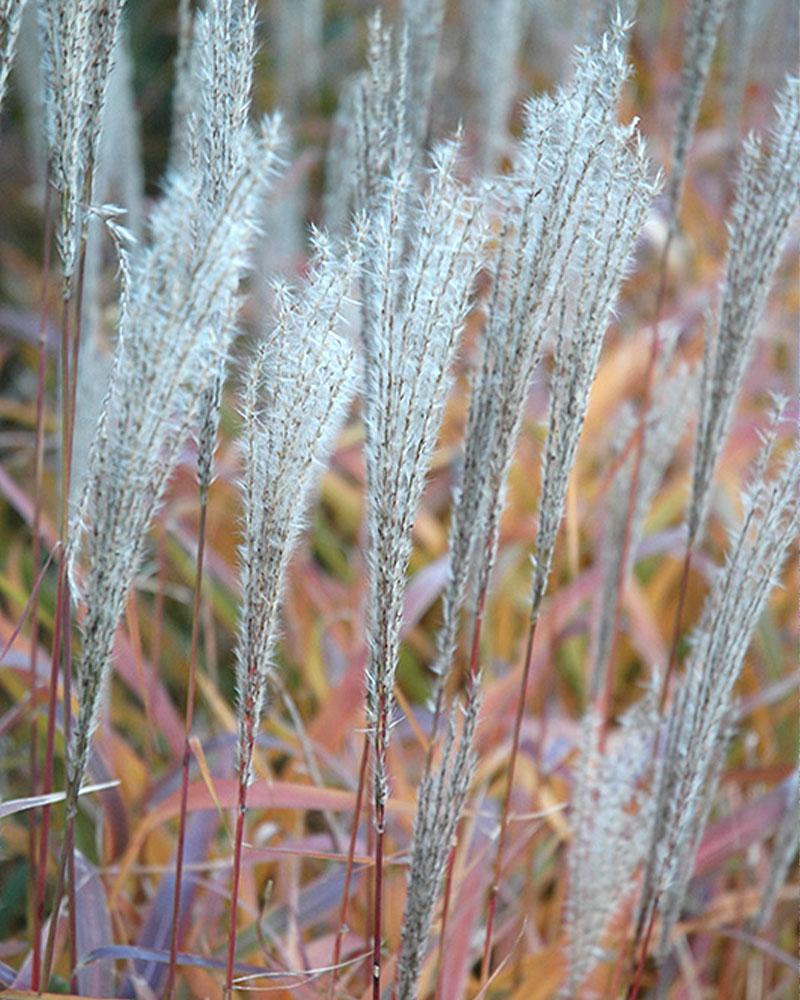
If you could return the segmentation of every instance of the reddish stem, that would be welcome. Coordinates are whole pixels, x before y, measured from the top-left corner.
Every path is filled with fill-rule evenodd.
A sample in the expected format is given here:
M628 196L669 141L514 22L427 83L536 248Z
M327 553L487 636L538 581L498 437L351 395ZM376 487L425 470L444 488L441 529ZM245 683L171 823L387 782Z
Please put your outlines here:
M338 976L338 969L341 959L341 952L344 935L346 931L346 924L352 875L354 864L354 857L360 816L362 808L369 753L369 739L365 734L359 769L359 775L353 817L351 827L344 884L338 919L338 928L335 940L331 965L332 970L329 994L329 1000L334 1000L335 992Z
M246 813L247 785L244 776L247 772L247 768L242 765L239 782L234 854L233 877L226 972L225 998L231 998L233 989L233 976L236 946L238 902L241 872L241 862L243 846L244 825Z
M48 293L51 265L52 221L52 189L48 182L45 187L43 250L43 268L39 318L34 469L34 506L32 530L32 564L34 576L38 573L41 559L41 542L40 533L43 504L44 424L46 375L46 339L48 316ZM39 589L37 585L32 595L31 616L31 637L29 671L32 709L30 748L31 795L38 794L38 711L36 705L39 632ZM41 923L38 908L33 904L33 945L32 966L36 979L41 959ZM31 872L35 869L38 811L32 810L30 814L29 844Z
M45 950L43 972L43 984L41 988L46 990L51 976L60 910L60 901L62 897L66 875L66 867L68 855L67 847L69 840L69 831L67 831L60 856L53 906L50 918L49 930Z
M641 947L641 951L637 967L632 981L626 996L626 1000L636 1000L641 987L644 968L650 941L655 922L657 907L657 900L652 908L647 927Z
M49 794L52 790L53 780L55 733L56 727L59 655L61 647L62 614L65 567L65 561L62 552L59 563L56 592L56 605L49 685L47 734L42 789L42 794ZM45 805L42 810L42 821L39 842L39 855L36 884L34 911L34 953L38 958L32 965L32 989L38 991L41 986L41 935L44 918L45 894L51 815L51 806Z
M189 779L191 752L190 739L192 730L195 699L200 625L200 606L202 591L208 495L206 490L201 489L197 549L190 659L185 714L185 724L178 837L176 852L176 860L172 926L171 931L169 972L165 996L170 1000L174 993L180 922L180 908L187 816Z
M539 607L534 607L532 611L527 641L524 664L518 696L513 732L511 753L508 767L505 794L493 874L493 879L489 894L486 929L481 967L481 985L485 986L488 980L493 930L496 913L503 856L508 829L510 806L514 779L521 738L521 730L523 721L532 662L532 655L539 613Z
M70 991L77 995L79 990L77 975L77 964L78 960L77 947L77 917L75 859L74 826L74 816L68 823L66 847L67 855L69 898L69 905L68 924L70 943Z
M381 990L381 960L382 924L383 866L385 822L385 806L383 802L377 802L375 810L375 866L373 931L372 1000L380 1000Z

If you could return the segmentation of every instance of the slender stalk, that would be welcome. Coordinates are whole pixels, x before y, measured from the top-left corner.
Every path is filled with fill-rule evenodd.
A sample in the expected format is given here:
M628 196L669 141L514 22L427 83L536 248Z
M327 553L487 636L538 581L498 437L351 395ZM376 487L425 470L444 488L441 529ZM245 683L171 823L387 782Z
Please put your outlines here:
M52 791L53 779L55 732L56 726L59 653L61 646L61 617L62 597L64 587L65 561L62 553L59 562L56 591L56 610L51 658L51 669L49 682L48 717L42 793L47 794ZM48 852L49 832L51 821L51 806L45 805L42 810L42 819L39 842L39 852L34 910L34 955L39 957L32 965L32 988L37 991L41 988L41 936L44 918L45 895Z
M375 812L375 870L374 893L373 933L372 994L373 1000L380 1000L381 990L382 900L383 892L383 869L385 818L385 807L383 802L377 802Z
M679 590L678 602L675 616L670 654L667 669L664 676L660 695L659 708L660 713L663 714L666 704L671 677L677 665L677 655L681 634L693 551L691 545L687 542L684 558Z
M247 785L245 781L240 778L238 795L234 850L233 881L231 895L231 904L226 971L226 981L224 995L227 1000L233 997L233 977L236 945L238 901L241 872L241 862L243 846L244 826L246 811ZM246 773L242 768L242 774Z
M32 530L32 563L34 578L38 572L41 559L41 541L40 534L43 504L44 430L46 376L46 341L49 310L48 292L50 280L52 244L52 190L50 184L46 182L44 207L43 265L39 316L35 439L34 458L34 506ZM32 592L29 678L32 712L31 720L30 753L31 795L38 793L38 755L39 723L37 705L37 678L39 635L39 586ZM39 910L33 902L33 944L32 967L37 978L41 959L40 950L41 926ZM30 814L29 835L30 870L34 871L37 845L38 810L32 810Z
M641 987L644 968L650 941L655 922L657 907L657 902L652 908L644 937L638 962L631 984L626 995L626 1000L636 1000Z
M481 985L485 986L488 980L493 934L503 857L508 830L511 798L517 761L521 739L521 731L527 697L527 693L532 663L532 655L539 615L540 607L532 607L523 670L518 695L503 807L492 881L489 893L487 920L481 968Z
M43 988L47 987L51 975L58 921L65 883L69 891L69 923L70 971L75 969L77 958L76 909L73 879L74 873L74 825L77 808L77 790L67 786L67 803L64 840L61 848L56 887L52 902L50 924L45 954ZM62 692L64 707L64 726L65 748L68 747L71 729L71 617L69 603L69 591L66 584L62 587L60 613L61 621L60 632L63 662L63 673Z
M53 914L48 941L48 951L52 962L56 928L63 890L63 874L67 873L69 925L70 970L73 974L77 964L77 907L74 860L75 824L81 775L77 776L78 787L72 787L69 775L69 751L71 735L72 687L72 614L69 579L65 572L62 596L63 691L65 748L65 772L67 776L67 803L65 837L62 847L59 882L52 906ZM64 299L64 321L62 327L62 456L61 537L64 553L66 553L69 525L69 500L71 485L76 398L86 254L85 239L82 238L74 298L67 292ZM74 325L70 329L69 318L71 305L74 310ZM49 967L46 960L47 977L49 979Z
M78 960L77 949L77 921L75 855L74 832L74 818L68 824L65 848L67 855L67 869L69 893L68 914L68 925L70 944L70 991L77 995L79 990L77 975L77 964Z
M374 899L369 880L365 881L365 907L364 940L365 953L370 953L373 945L372 937L374 904ZM372 856L374 852L375 831L374 822L374 799L368 797L365 803L367 811L366 832L367 836L366 851L367 856ZM371 973L368 966L365 970L368 990L371 983Z
M55 944L60 913L60 902L63 896L66 874L67 859L69 854L67 850L70 830L66 834L60 857L52 911L50 917L49 927L44 957L42 989L46 990L50 980L54 958Z
M332 968L329 996L329 1000L334 1000L338 976L338 970L341 959L341 952L344 935L346 931L346 924L352 875L354 864L354 856L360 817L363 803L365 784L369 754L369 739L365 734L359 768L359 775L353 817L351 827L344 883L338 918L338 928L335 940L331 964Z
M168 978L165 996L170 1000L174 993L180 922L180 904L183 870L187 815L189 778L191 754L190 739L193 725L200 626L200 606L202 594L205 543L208 500L208 491L201 486L194 595L190 659L185 714L185 725L182 764L181 792L176 860L172 926L170 942L170 957Z
M63 611L64 623L62 629L63 659L63 687L65 750L65 769L68 765L69 742L72 729L72 704L71 609L68 583L65 579L63 598L65 606ZM77 961L77 940L75 916L77 910L74 877L74 828L76 811L68 809L66 815L65 840L62 848L67 854L67 889L68 893L70 970L74 971ZM56 896L53 902L54 911L57 915L60 897ZM72 794L77 802L78 789L73 789Z
M47 794L52 791L54 763L59 664L62 643L69 630L69 623L64 617L69 611L69 599L65 600L65 594L68 590L64 545L68 507L68 442L70 429L69 410L70 390L69 377L71 332L71 314L69 297L62 300L61 360L62 368L62 436L64 463L62 478L61 521L61 549L57 582L56 607L49 686L47 738L42 793ZM51 821L50 806L46 804L43 808L41 838L39 848L39 866L36 893L36 926L41 927L43 922L46 874ZM65 673L64 680L64 718L65 748L69 740L67 721L69 711ZM38 990L42 985L40 971L37 967L33 975L33 988ZM53 937L57 916L52 919L48 945ZM63 890L63 872L59 870L58 893ZM45 988L49 978L47 957L45 959ZM54 908L60 905L60 895L54 898Z
M458 835L455 842L451 847L448 857L443 895L441 921L437 960L437 977L435 993L435 997L439 997L441 991L447 926L451 899ZM472 689L477 682L480 638L483 621L487 588L485 583L480 592L473 626L468 683Z

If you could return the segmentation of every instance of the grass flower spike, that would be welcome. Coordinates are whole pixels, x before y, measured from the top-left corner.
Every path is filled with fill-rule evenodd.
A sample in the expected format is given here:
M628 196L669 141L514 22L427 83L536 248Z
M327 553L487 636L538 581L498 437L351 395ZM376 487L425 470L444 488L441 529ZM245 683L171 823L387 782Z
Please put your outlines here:
M754 339L793 218L800 203L800 77L788 79L777 101L777 121L771 132L768 150L760 138L751 137L745 141L731 223L728 254L717 314L707 329L702 367L701 402L693 471L692 496L688 520L689 548L698 541L707 513L713 476L728 433Z
M140 566L148 528L198 412L199 403L233 335L237 301L234 294L245 266L261 198L273 176L277 138L272 125L258 136L248 134L244 153L228 198L218 208L210 225L203 219L207 238L198 243L198 191L195 176L173 176L152 220L150 243L121 249L123 283L122 306L110 384L91 454L88 474L73 539L82 536L69 555L74 579L79 559L86 570L81 593L86 609L81 625L83 651L77 674L79 710L70 765L75 797L85 770L91 733L96 724L102 690L109 668L114 634L132 581ZM228 312L219 324L221 304Z
M242 604L236 654L238 740L238 802L227 972L228 989L233 980L239 883L245 814L257 732L268 696L286 569L304 524L304 515L355 390L356 372L351 348L340 335L341 314L355 280L360 251L358 243L337 255L320 234L316 237L316 253L302 288L280 286L275 289L276 319L249 366L242 403L243 522L241 551Z
M423 193L416 192L411 177L404 172L388 176L377 211L369 218L365 249L363 342L365 357L364 415L367 431L369 605L368 618L367 719L373 750L374 801L379 845L383 834L383 818L388 792L386 757L393 717L395 672L397 668L406 571L411 552L411 532L440 425L458 339L469 308L474 279L482 262L484 228L477 198L455 179L458 144L448 143L436 151Z

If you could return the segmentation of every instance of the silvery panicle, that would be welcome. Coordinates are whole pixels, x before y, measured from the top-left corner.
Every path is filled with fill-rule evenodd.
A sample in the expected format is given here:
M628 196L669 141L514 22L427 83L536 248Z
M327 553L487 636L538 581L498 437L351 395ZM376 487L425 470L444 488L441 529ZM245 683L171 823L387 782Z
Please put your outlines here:
M541 357L545 339L558 317L567 274L579 280L588 249L608 235L602 192L612 182L624 184L621 175L631 157L638 170L633 172L631 213L638 212L648 195L641 149L627 158L620 155L628 134L614 125L620 88L627 74L623 51L625 26L618 23L613 33L592 49L577 50L574 79L568 86L528 102L512 175L497 184L503 212L479 370L474 379L465 434L465 453L450 526L450 565L434 672L441 679L446 675L456 644L459 615L472 580L472 609L487 584L495 558L506 482L518 436L531 379ZM616 272L605 276L614 284L620 278ZM629 248L620 246L617 253L629 253ZM586 298L590 290L585 283L582 292ZM619 271L619 260L608 262ZM591 381L593 369L585 374Z
M148 242L130 245L123 231L112 222L108 225L119 241L122 282L117 338L108 390L92 447L83 495L70 532L69 571L75 585L79 561L85 569L81 594L86 611L81 621L83 649L76 676L79 709L70 756L70 788L76 793L85 771L88 752L110 666L114 635L132 582L140 566L148 529L185 442L197 418L199 403L229 346L238 306L236 290L247 263L260 203L274 173L278 140L275 123L267 120L258 134L248 132L239 137L242 145L225 199L213 207L198 197L203 183L196 170L168 177L162 198L152 214Z
M572 802L571 840L568 852L568 888L564 919L567 936L568 976L561 995L577 997L580 986L603 956L602 943L604 933L628 893L633 889L637 870L645 855L654 802L646 781L652 734L658 720L656 688L652 685L643 699L623 715L619 729L605 749L601 748L602 717L592 708L582 720L580 755L575 771L576 776Z
M399 46L394 46L392 31L383 27L380 13L376 12L370 19L367 69L360 79L356 94L354 128L356 151L354 205L359 212L372 211L380 198L386 176L408 172L415 156L406 115L408 34L403 33Z
M588 6L585 24L585 34L589 43L599 41L604 33L612 26L615 20L620 18L627 22L633 23L636 19L637 8L640 0L593 0Z
M124 0L42 0L39 11L44 92L45 119L51 180L60 195L61 205L57 218L56 237L62 265L66 297L72 294L81 246L85 235L86 215L83 207L91 194L91 180L97 155L103 107Z
M669 223L672 228L676 225L679 212L685 176L687 154L697 120L710 69L717 38L728 0L690 0L686 17L680 99L672 149L670 182L668 187Z
M456 832L476 764L473 742L480 704L478 683L471 685L464 706L464 717L460 734L456 736L456 706L451 711L440 760L435 767L426 769L419 788L415 815L398 965L398 1000L412 1000L416 997L419 974L424 960L436 902L440 891L450 850L455 841Z
M25 0L0 0L0 108L2 104L15 51L17 38L20 28Z
M104 293L103 275L108 265L108 244L104 218L117 214L117 205L124 214L125 228L136 239L142 238L145 223L144 184L139 136L139 124L135 106L126 33L123 29L118 35L103 109L96 167L93 178L93 205L102 207L91 211L87 222L82 297L82 319L71 458L70 507L74 508L82 495L92 441L103 406L111 368L111 351L103 317L109 303Z
M444 7L442 0L404 0L399 31L384 28L379 10L369 19L367 69L343 87L326 159L325 217L339 229L344 227L353 207L362 212L370 209L379 195L382 179L388 174L411 169L413 164L419 165L428 132L436 59L439 48Z
M287 565L304 525L305 514L356 387L356 371L352 350L341 335L342 313L355 281L361 250L357 240L342 252L337 252L318 234L308 275L300 287L275 286L276 319L248 368L242 404L243 522L240 556L243 595L236 654L238 705L238 745L240 778L245 785L250 780L254 740L268 692L273 650L278 634L279 613Z
M379 202L367 220L364 252L362 334L365 361L364 404L367 467L369 600L368 622L367 715L374 750L376 803L384 804L388 793L384 756L389 737L406 571L411 551L411 531L441 422L446 395L451 382L451 366L462 327L469 309L474 279L482 263L486 227L477 197L456 179L458 143L445 143L436 149L421 193L407 172L394 173L385 180Z
M662 960L669 948L670 936L683 906L698 844L712 803L730 728L734 687L754 632L771 591L777 586L786 554L796 540L800 482L800 455L796 447L784 458L775 474L768 478L768 471L775 449L783 409L776 408L749 486L744 494L742 520L730 533L730 545L723 565L717 571L694 634L686 672L680 682L667 717L665 743L659 758L656 819L652 829L640 918L641 925L656 905L662 917L657 953Z
M698 383L697 373L682 366L671 376L657 378L654 401L647 416L636 497L629 520L627 499L631 490L635 456L629 448L637 432L633 415L629 410L623 420L625 427L619 453L630 452L615 474L609 490L605 523L599 548L602 582L598 589L599 597L598 625L592 652L592 675L590 697L596 700L604 689L609 665L620 585L630 578L643 532L645 519L686 428L682 416L693 409L697 397ZM626 529L629 539L626 563L621 565Z
M192 73L193 79L187 98L189 110L186 157L200 179L200 200L212 207L226 198L231 180L235 177L243 151L242 138L249 128L253 65L255 50L255 7L252 0L216 0L195 16L191 24L192 51L189 55L181 54L181 73ZM213 475L213 459L218 429L226 360L225 355L220 355L214 374L201 399L197 443L197 472L201 501L206 502ZM223 324L230 310L227 303L220 301L216 323ZM187 30L185 24L188 13L181 11L183 34Z
M708 510L714 473L725 443L755 337L791 223L800 202L800 78L788 78L776 105L777 121L770 133L768 150L761 139L752 136L744 142L735 200L731 214L729 245L719 303L715 316L707 325L703 359L699 419L694 457L691 501L688 518L689 547L699 540Z
M533 563L532 612L535 618L546 590L569 480L608 323L649 206L661 180L652 178L644 147L633 126L611 126L609 143L595 168L597 172L591 191L598 226L572 263L575 283L565 283L555 320L555 352L539 507L539 522Z

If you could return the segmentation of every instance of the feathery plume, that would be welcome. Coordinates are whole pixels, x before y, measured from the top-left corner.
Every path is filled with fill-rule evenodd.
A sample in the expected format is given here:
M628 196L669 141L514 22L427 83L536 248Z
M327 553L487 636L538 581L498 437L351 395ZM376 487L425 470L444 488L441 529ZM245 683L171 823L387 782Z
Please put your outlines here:
M633 22L636 18L638 0L592 0L586 15L585 31L588 43L596 42L602 39L603 34L613 26L615 19L620 18L627 22Z
M13 61L17 38L20 28L25 0L0 0L0 108L2 104L10 70Z
M657 904L661 917L661 930L657 953L662 959L668 951L671 933L680 915L700 838L713 797L727 739L734 686L755 629L771 590L777 585L783 561L796 536L800 483L800 455L795 448L772 478L766 478L783 412L777 407L745 497L742 522L731 534L731 544L723 567L718 570L694 635L688 666L669 713L657 787L657 807L642 898L641 927Z
M91 453L89 471L71 539L69 566L74 580L79 557L86 567L83 595L86 611L81 624L83 652L76 678L79 710L70 759L70 786L76 794L85 770L89 746L109 668L114 636L131 583L140 566L147 530L197 414L199 403L229 345L238 303L235 292L246 264L260 199L271 181L276 161L277 136L274 123L266 122L259 135L245 134L225 200L215 207L199 197L202 184L196 172L172 176L151 220L149 245L124 246L124 232L110 224L120 243L122 282L120 318L110 382Z
M556 319L555 366L552 379L547 435L544 448L542 486L539 504L539 521L533 569L532 606L535 615L545 593L568 484L606 330L628 263L651 201L661 181L651 178L643 144L635 132L635 126L610 126L605 149L594 169L595 177L590 192L597 225L591 239L586 241L573 262L575 285L565 281Z
M582 722L581 750L573 801L572 837L568 855L568 891L565 910L565 924L568 935L568 975L562 996L577 996L579 987L602 957L602 939L610 921L633 886L636 871L644 857L652 815L653 802L645 780L653 729L658 720L656 692L652 686L645 697L624 715L614 742L603 752L600 745L603 720L592 708Z
M369 221L365 251L363 342L365 353L364 414L367 432L367 456L370 590L368 636L367 715L373 743L376 805L384 805L388 794L385 754L388 743L403 605L404 578L411 551L411 530L441 421L446 394L451 381L450 367L469 304L474 279L481 265L484 230L478 200L455 179L458 144L449 142L436 149L424 193L415 194L410 177L405 172L389 177L379 209Z
M408 35L404 34L401 42L400 51L396 53L391 30L383 28L380 12L376 12L369 20L369 42L366 72L362 76L356 101L355 132L356 160L355 185L355 204L359 211L373 210L382 190L384 179L388 173L401 174L409 170L414 156L414 152L405 115L406 109L407 80L406 76Z
M708 510L714 472L725 442L758 325L762 316L792 217L800 204L800 186L797 181L800 170L800 78L789 78L780 94L776 108L777 121L771 132L769 152L758 137L745 140L730 228L730 238L720 302L715 319L708 325L703 356L699 421L694 457L691 503L688 518L688 536L690 548L698 541Z
M82 329L75 401L76 409L72 444L69 507L74 508L82 495L92 441L102 411L111 368L111 352L104 330L103 310L108 304L104 291L104 274L110 257L105 223L105 219L124 212L126 229L136 239L143 237L144 215L144 186L138 137L138 124L134 104L125 31L119 32L109 79L107 96L103 109L96 168L92 180L94 205L102 207L91 211L87 220L81 309Z
M343 88L339 108L334 119L331 142L326 158L325 217L337 228L343 228L352 207L364 211L374 207L386 174L408 171L422 150L427 135L436 56L439 48L444 7L442 0L405 0L399 45L390 29L383 27L380 11L375 11L368 24L367 70Z
M578 179L588 175L583 211L594 224L585 239L579 243L566 271L554 274L552 279L559 287L552 318L556 342L547 434L544 448L542 486L539 502L539 523L534 551L529 628L515 714L505 792L490 890L481 972L482 983L487 981L492 948L492 939L514 779L537 626L550 571L569 480L606 329L628 262L651 200L661 181L651 179L643 143L637 135L635 122L625 126L616 124L616 103L627 72L623 47L627 26L618 18L612 31L605 34L595 50L579 49L573 94L577 122L587 117L603 123L593 135L569 129L553 141L571 143L576 136L583 140L567 163L579 165ZM542 143L533 148L547 150L549 145Z
M427 769L420 786L412 836L412 846L398 965L398 1000L412 1000L416 997L419 974L424 959L436 902L440 891L449 853L454 842L459 821L476 763L473 742L479 710L479 684L473 684L470 689L464 708L464 719L460 736L456 739L456 707L451 712L440 763L434 770Z
M199 196L211 206L227 197L229 185L236 174L244 149L243 136L247 134L251 99L253 63L255 48L255 7L252 0L218 0L196 16L191 28L195 52L189 55L182 54L183 73L195 68L195 98L189 97L188 156L201 179ZM220 416L219 412L226 365L226 356L220 355L213 376L200 401L197 472L202 502L207 498L213 475L213 458ZM215 322L222 325L230 311L229 305L221 300ZM181 19L184 23L188 12L180 11ZM182 36L187 30L182 22Z
M576 77L570 86L528 102L515 169L499 191L506 204L500 235L500 250L495 267L480 369L471 392L461 481L455 496L450 532L450 567L433 673L444 679L455 649L459 614L472 580L472 605L486 588L495 558L506 484L531 380L541 357L544 340L559 312L566 274L578 274L586 247L598 242L608 221L599 214L595 191L602 186L610 147L622 140L613 123L619 90L626 73L619 45L624 28L619 24L616 37L594 51L578 50Z
M687 153L696 124L708 76L720 26L729 0L690 0L686 18L680 102L673 141L671 173L668 191L670 226L675 226L679 212L685 175Z
M48 140L51 179L61 197L61 211L58 219L57 242L61 258L66 294L71 295L81 245L85 234L86 216L84 206L91 192L91 176L96 162L103 106L124 0L43 0L39 8L44 78L46 128Z
M341 313L355 279L360 249L358 242L338 255L319 234L310 270L303 286L295 290L281 284L275 290L276 320L249 367L243 401L243 541L240 553L243 599L236 653L239 733L238 744L240 781L249 784L255 736L267 694L286 568L303 526L306 509L355 389L355 368L351 349L340 335Z

